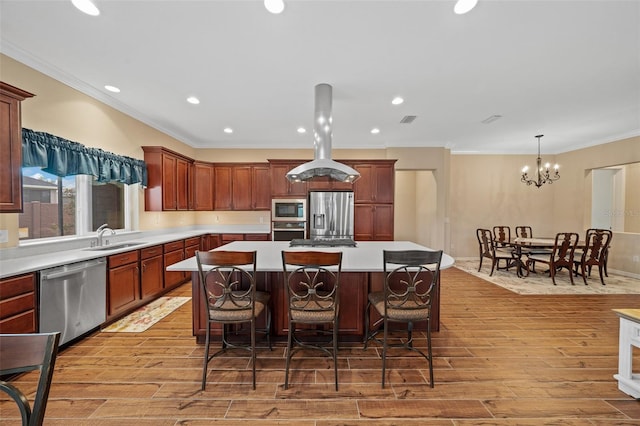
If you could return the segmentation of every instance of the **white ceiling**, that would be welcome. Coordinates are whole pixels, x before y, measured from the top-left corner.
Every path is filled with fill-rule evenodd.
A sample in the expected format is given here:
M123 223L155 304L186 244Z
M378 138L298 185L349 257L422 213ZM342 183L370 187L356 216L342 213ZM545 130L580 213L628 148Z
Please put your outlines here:
M96 18L81 13L67 0L37 1L0 0L1 52L90 95L194 147L249 148L312 148L314 85L327 82L333 86L333 148L433 147L444 146L456 153L536 153L536 134L543 133L542 152L554 154L640 134L640 0L534 0L479 0L478 6L465 16L453 14L454 0L408 1L288 1L284 14L272 15L257 1L95 0L102 13ZM111 94L102 87L107 83L121 88L121 94ZM405 97L404 105L393 106L390 101L396 94ZM192 94L201 99L200 105L190 105L184 100ZM399 124L404 115L417 115L413 124ZM480 121L497 114L503 117L488 125ZM306 136L296 133L298 125L308 128ZM230 136L222 131L227 125L235 130ZM382 130L377 136L369 132L374 126Z

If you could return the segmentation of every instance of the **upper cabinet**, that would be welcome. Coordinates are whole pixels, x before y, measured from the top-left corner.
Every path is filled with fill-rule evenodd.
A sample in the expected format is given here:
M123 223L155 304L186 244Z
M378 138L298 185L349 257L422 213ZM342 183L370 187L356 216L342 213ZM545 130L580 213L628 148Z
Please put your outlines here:
M214 192L215 196L214 201L214 210L233 210L237 211L266 210L270 210L270 195L269 168L268 164L254 163L231 164L217 163L214 166L214 176L215 185Z
M209 211L213 210L214 202L214 168L212 164L200 162L195 161L193 167L193 183L192 187L193 191L193 209L200 211Z
M21 102L35 95L0 81L0 212L22 212L22 176L21 172L22 158Z
M190 210L190 200L191 189L190 177L193 160L167 149L156 146L143 146L144 157L147 167L148 185L145 191L145 211L161 211Z
M270 165L271 185L271 193L272 197L307 197L307 182L290 182L286 177L287 172L292 169L303 163L303 161L275 160L269 160Z
M394 203L394 165L396 160L370 160L365 163L354 163L353 167L359 172L361 176L354 184L354 199L356 203Z

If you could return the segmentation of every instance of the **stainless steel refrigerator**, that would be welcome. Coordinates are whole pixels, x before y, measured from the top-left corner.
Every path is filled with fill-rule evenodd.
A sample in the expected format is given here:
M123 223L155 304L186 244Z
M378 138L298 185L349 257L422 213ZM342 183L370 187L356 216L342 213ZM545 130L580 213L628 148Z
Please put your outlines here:
M352 191L311 191L309 194L309 237L312 239L342 239L346 238L353 239L354 235L354 197Z

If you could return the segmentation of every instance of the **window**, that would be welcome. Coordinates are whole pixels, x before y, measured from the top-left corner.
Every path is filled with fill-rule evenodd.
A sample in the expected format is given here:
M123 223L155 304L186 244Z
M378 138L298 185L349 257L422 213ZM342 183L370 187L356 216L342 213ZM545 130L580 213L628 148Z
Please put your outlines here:
M137 192L138 184L128 185L116 182L100 183L91 175L80 175L61 178L46 172L37 167L24 167L22 171L23 177L23 212L19 216L19 232L20 240L26 240L83 235L93 232L101 225L106 223L113 229L132 229L131 223L137 223Z

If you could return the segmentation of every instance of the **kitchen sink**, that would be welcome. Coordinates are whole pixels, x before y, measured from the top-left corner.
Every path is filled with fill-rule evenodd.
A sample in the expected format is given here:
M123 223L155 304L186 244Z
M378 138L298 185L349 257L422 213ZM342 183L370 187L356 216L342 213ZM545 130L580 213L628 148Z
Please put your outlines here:
M104 251L115 250L124 248L133 247L144 244L148 244L145 242L129 242L127 243L122 243L97 247L91 247L84 250L95 251Z

